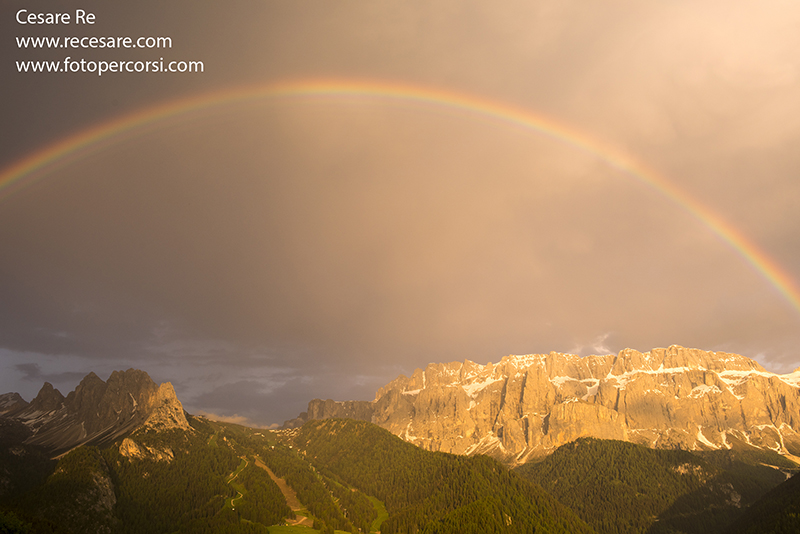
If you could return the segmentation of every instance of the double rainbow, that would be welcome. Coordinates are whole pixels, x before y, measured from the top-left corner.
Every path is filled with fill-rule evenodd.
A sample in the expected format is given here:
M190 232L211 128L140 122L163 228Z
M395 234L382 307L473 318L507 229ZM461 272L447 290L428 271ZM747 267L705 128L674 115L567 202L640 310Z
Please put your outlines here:
M764 277L800 313L800 291L791 276L787 273L754 243L708 208L653 170L611 146L591 138L579 131L528 110L469 94L414 85L366 80L311 79L286 81L224 90L181 99L134 112L79 132L46 147L20 160L0 173L0 200L51 173L56 169L112 142L124 133L135 131L147 125L173 117L223 105L286 97L335 97L339 96L397 100L441 107L459 112L468 112L517 126L569 144L598 157L614 168L640 181L686 210L732 248Z

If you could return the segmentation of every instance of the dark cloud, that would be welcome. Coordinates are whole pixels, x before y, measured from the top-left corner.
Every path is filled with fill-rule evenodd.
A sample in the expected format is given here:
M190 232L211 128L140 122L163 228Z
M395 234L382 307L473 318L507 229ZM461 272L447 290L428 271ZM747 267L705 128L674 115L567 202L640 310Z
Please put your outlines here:
M34 380L38 381L42 379L42 375L41 370L38 364L32 363L27 364L18 364L13 367L23 375L23 380Z
M43 373L39 365L35 363L26 363L22 364L17 364L12 367L22 375L22 380L31 381L39 383L46 381L54 383L75 382L83 378L87 373L69 371L56 373Z

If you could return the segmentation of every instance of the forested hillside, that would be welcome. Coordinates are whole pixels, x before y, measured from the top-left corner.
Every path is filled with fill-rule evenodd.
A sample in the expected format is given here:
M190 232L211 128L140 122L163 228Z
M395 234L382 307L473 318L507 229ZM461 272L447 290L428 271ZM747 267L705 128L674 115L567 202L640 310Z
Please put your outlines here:
M19 495L43 483L55 467L56 461L52 460L41 448L25 444L24 440L30 435L30 431L20 422L10 419L0 418L0 500L4 496Z
M366 422L339 419L309 422L291 433L294 443L319 472L385 502L390 517L380 529L383 534L411 532L430 533L528 533L533 532L566 533L587 533L593 531L568 509L557 502L537 485L529 483L491 458L481 456L469 457L426 451L405 442L385 430Z
M54 464L32 447L4 447L0 467L10 490L0 494L0 532L130 534L376 533L391 534L501 533L600 534L720 534L736 519L737 534L797 532L799 483L794 479L782 484L742 515L748 505L782 482L796 466L780 455L752 449L702 452L655 450L630 443L586 438L564 446L542 460L510 471L492 458L480 455L469 457L423 450L368 422L341 419L310 421L301 428L274 432L190 417L191 430L174 429L163 431L143 428L105 448L77 447ZM5 437L12 440L14 426Z
M370 526L377 516L375 509L367 496L362 493L344 487L329 477L321 475L306 461L294 451L282 445L261 448L261 454L265 463L279 476L283 478L296 491L298 499L305 504L312 515L317 518L318 526L324 531L341 530L351 532L369 532Z
M92 447L78 447L63 457L43 484L23 493L3 496L0 504L5 510L3 520L8 522L14 520L28 526L33 533L112 533L116 534L211 533L233 534L268 533L268 526L278 524L291 513L279 489L266 473L249 463L238 475L235 484L228 483L231 475L242 463L243 449L219 436L221 430L197 419L191 419L194 432L175 430L163 432L141 430L130 436L141 456L125 456L131 452L119 443L102 450ZM228 502L242 492L235 509Z
M281 527L280 532L333 532L434 533L593 533L589 527L535 484L529 483L494 460L480 456L471 458L422 450L369 423L346 420L313 421L300 431L276 433L189 417L193 430L140 430L106 448L78 447L63 457L42 483L14 498L2 498L0 524L35 533L62 533L85 532L109 534L215 533L230 534L266 533L289 521L314 527ZM287 499L271 476L290 487L301 505L295 514L287 505Z
M765 495L744 512L739 520L738 519L725 534L795 534L800 532L800 476L795 475L781 484Z
M676 450L658 450L619 441L583 438L561 447L541 461L524 465L516 470L520 475L541 485L602 534L672 533L701 534L721 532L740 514L741 510L785 479L785 473L763 463L789 469L797 467L778 454L761 451L717 451L698 453Z

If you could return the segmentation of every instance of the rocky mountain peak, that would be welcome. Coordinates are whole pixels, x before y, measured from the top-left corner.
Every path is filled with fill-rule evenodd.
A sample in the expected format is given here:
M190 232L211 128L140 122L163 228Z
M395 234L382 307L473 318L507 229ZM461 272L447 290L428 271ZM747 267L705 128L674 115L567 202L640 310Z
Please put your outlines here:
M84 420L93 420L107 387L106 383L102 380L94 373L91 372L84 377L75 390L68 394L66 404L71 412L77 413L80 418Z
M158 386L146 372L135 369L129 369L126 371L113 371L107 382L108 390L109 394L115 397L123 397L127 395L130 401L132 396L131 405L138 401L138 397L149 397L156 393Z
M87 388L95 387L104 385L106 383L101 379L93 372L89 372L81 381L79 385L76 389L76 391L82 388L82 387Z
M45 382L37 395L30 404L28 408L31 410L41 412L49 412L57 409L61 407L65 399L63 395L48 382Z

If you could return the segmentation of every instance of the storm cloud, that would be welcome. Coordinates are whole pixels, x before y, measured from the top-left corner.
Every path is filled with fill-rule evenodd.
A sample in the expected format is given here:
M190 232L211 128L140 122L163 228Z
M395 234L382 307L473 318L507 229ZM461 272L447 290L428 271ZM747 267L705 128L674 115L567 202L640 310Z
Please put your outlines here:
M747 241L788 275L791 291L800 272L800 180L799 8L780 2L509 2L502 6L483 2L246 2L119 5L94 4L105 33L172 34L177 54L206 61L205 73L189 76L10 75L0 85L13 99L2 106L2 120L9 139L0 149L0 160L7 166L49 143L137 109L214 90L292 79L378 80L452 92L526 110L592 140L594 150L492 116L414 99L325 94L231 102L160 120L105 139L0 201L0 348L3 391L19 390L28 401L48 376L66 393L90 369L105 379L112 369L136 367L173 384L187 409L269 426L297 415L313 397L370 400L378 387L429 362L465 360L487 363L512 353L593 353L680 345L744 354L779 372L800 366L797 304L720 234L649 180L613 166L609 152L632 157ZM24 55L19 49L3 48L7 63Z

